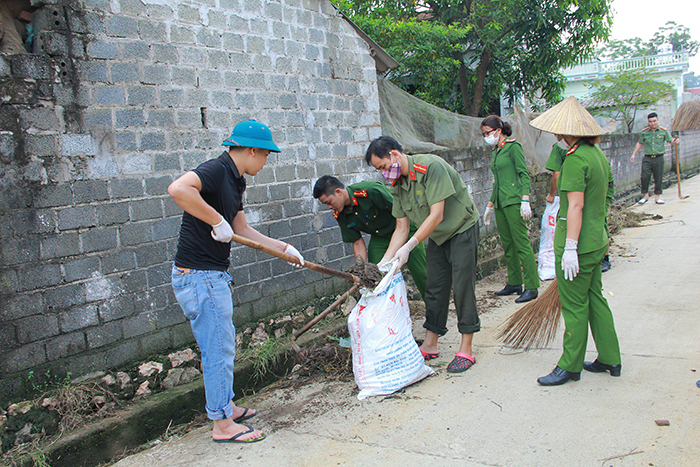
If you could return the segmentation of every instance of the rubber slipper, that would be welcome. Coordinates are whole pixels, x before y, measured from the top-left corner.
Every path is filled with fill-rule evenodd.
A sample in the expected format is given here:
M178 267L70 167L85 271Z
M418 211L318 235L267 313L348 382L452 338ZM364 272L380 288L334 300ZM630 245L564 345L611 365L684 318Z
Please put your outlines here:
M266 438L264 434L260 436L255 438L241 439L237 439L240 437L247 434L251 433L255 431L251 426L247 426L248 430L239 433L230 438L226 439L219 439L221 440L214 439L214 442L219 443L252 443L260 441Z
M660 199L658 200L656 200L655 203L658 204L665 204L665 201Z
M455 356L451 363L447 366L447 371L451 373L460 373L465 371L469 369L475 362L475 358L466 354L467 353L458 352Z
M252 409L245 408L243 414L237 418L232 421L235 423L241 423L241 422L249 419L257 415L257 411L254 412L250 414L248 414L251 410Z
M637 204L641 205L645 204L648 200L649 199L645 199L643 198L639 200Z
M430 360L438 358L440 354L439 352L429 353L431 352L426 352L421 349L419 349L421 354L425 360Z

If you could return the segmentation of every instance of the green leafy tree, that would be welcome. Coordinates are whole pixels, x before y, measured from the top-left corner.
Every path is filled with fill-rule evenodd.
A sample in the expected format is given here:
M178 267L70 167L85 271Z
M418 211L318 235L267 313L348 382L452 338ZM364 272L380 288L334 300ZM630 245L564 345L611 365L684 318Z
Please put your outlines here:
M695 56L700 48L700 42L692 40L689 29L685 26L678 24L673 21L668 21L664 26L660 27L651 39L645 41L638 37L621 40L612 40L599 49L597 54L600 59L609 60L617 60L642 56L656 55L658 47L663 44L668 43L672 44L673 48L673 52L688 52L690 56Z
M647 108L672 95L674 91L674 87L667 83L654 80L651 71L642 69L624 71L606 76L605 80L590 85L592 89L589 110L598 115L607 116L624 121L628 133L632 132L637 113L641 109Z
M403 69L391 77L394 82L418 95L429 96L434 104L474 116L489 112L490 103L504 93L511 101L518 96L556 100L564 89L565 81L557 70L580 62L592 54L595 42L608 37L610 26L610 0L504 0L497 2L482 0L336 0L336 4L388 52L403 64ZM415 37L422 37L422 42L411 40L411 30L422 24L431 24L433 28L427 28L415 33ZM411 58L427 56L425 48L432 47L434 58L428 61Z

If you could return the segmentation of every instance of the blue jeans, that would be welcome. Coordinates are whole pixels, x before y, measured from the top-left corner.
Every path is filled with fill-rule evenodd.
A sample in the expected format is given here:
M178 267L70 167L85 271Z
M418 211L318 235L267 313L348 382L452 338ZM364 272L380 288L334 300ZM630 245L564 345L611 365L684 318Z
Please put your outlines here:
M233 385L233 373L235 353L235 329L232 321L233 307L231 291L229 285L233 277L227 271L203 270L191 270L187 272L173 265L172 276L172 284L175 296L185 315L189 319L193 333L201 352L202 365L206 400L206 409L209 419L219 420L231 417L233 413L232 400L234 396Z

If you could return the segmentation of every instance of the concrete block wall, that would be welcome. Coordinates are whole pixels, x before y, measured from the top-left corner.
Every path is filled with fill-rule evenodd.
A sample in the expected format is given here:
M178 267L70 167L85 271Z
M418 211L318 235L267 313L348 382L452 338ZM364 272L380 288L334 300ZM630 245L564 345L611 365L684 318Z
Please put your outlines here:
M328 172L359 180L377 176L361 159L368 142L380 134L375 65L366 45L327 0L231 0L188 2L169 0L53 0L33 13L38 45L35 54L0 56L0 212L4 221L0 226L0 394L8 398L26 385L28 372L79 375L116 366L192 342L192 334L170 289L170 272L182 212L167 195L166 188L175 177L222 152L221 144L237 122L251 117L268 124L282 153L268 157L268 165L255 177L249 177L245 203L248 222L261 232L294 244L310 260L340 270L351 264L351 254L328 211L312 199L312 182ZM297 270L278 259L244 247L232 247L236 324L251 322L348 285L307 269Z

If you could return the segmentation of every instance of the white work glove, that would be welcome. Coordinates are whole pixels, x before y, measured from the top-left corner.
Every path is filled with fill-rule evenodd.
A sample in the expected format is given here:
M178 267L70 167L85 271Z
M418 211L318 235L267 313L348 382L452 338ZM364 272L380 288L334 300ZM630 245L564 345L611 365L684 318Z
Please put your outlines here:
M520 213L522 218L526 221L530 219L532 217L532 213L529 201L523 200L522 199L521 204Z
M576 277L579 271L579 264L577 250L577 241L567 238L566 239L565 249L562 258L562 267L564 274L564 279L572 281Z
M222 217L221 222L217 224L212 226L213 229L211 233L212 237L217 241L224 243L229 243L231 240L234 233L229 223Z
M284 250L284 253L288 254L295 257L299 259L300 263L300 264L295 263L291 262L287 262L291 265L297 268L301 268L304 264L304 259L303 257L297 249L290 244L287 244Z
M407 262L411 251L416 247L419 243L416 237L411 237L403 246L398 249L392 260L397 262L399 268Z
M494 212L494 208L492 207L487 206L485 210L483 218L484 220L484 224L488 227L491 223L491 217Z
M391 259L392 258L389 258L383 257L377 264L378 269L383 270L382 268L383 268L390 263Z

